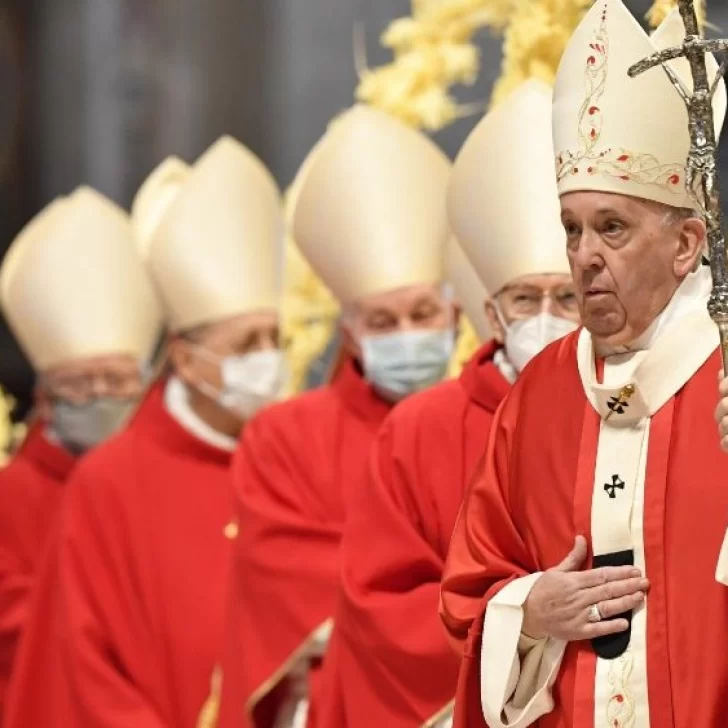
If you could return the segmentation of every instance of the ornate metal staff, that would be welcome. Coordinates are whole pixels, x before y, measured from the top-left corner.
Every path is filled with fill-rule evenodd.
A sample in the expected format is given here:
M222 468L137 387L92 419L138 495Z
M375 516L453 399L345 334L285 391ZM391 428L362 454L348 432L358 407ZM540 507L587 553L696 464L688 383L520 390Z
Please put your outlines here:
M719 329L724 371L728 376L728 251L722 225L717 165L717 146L712 105L714 95L728 68L728 58L723 61L714 80L709 81L706 60L706 53L725 53L728 49L728 40L705 40L701 36L693 0L678 0L678 6L686 31L686 36L683 45L659 51L628 69L631 78L657 66L661 65L687 106L691 144L686 166L686 187L705 218L713 286L707 309ZM692 93L666 62L683 56L689 61L693 80Z

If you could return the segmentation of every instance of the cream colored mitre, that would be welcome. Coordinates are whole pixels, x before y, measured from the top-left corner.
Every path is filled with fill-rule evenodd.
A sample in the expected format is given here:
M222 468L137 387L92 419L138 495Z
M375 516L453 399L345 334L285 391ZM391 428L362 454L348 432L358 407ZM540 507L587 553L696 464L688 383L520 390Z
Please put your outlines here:
M111 354L127 354L143 359L151 355L161 324L160 307L135 246L128 216L112 202L90 188L82 187L70 196L52 203L26 226L12 243L0 270L0 299L9 325L35 369L42 371L70 361Z
M621 0L597 0L576 30L563 54L554 91L554 143L559 193L587 190L625 194L674 206L690 208L695 206L685 187L686 163L690 147L687 112L684 102L663 69L658 67L633 78L628 77L628 68L663 47L683 41L684 31L679 16L669 15L651 40ZM716 131L720 131L725 114L725 88L721 84L714 103ZM687 61L679 60L670 64L689 90L693 88ZM718 63L709 55L709 75L715 75Z
M347 303L366 296L417 284L438 282L443 278L444 252L449 234L446 216L445 195L450 166L448 159L428 138L381 111L362 106L355 106L339 118L322 140L305 175L294 213L294 238L311 265L340 301Z
M491 337L492 333L485 311L485 302L488 297L488 293L480 278L455 237L451 236L446 249L445 266L447 280L452 284L458 301L461 305L465 314L471 322L480 341L486 341Z
M142 184L136 194L132 203L131 212L131 220L137 242L141 253L146 258L153 235L167 210L171 205L190 174L190 167L178 157L170 156L155 168Z
M148 264L164 303L170 331L178 331L252 312L279 308L281 299L284 234L282 203L277 185L268 170L252 152L231 137L223 137L210 147L193 166L188 178L163 216L152 237L148 255Z
M484 117L471 133L455 161L448 194L448 207L451 227L488 291L495 295L509 282L526 275L552 273L570 273L566 252L566 238L560 218L560 209L554 174L551 123L551 89L541 81L529 80L517 88L505 101Z

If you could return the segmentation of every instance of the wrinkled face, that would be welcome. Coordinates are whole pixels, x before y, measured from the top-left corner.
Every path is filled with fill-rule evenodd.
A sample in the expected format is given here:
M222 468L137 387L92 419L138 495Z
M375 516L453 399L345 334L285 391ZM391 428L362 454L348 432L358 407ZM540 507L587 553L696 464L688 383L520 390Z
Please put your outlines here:
M595 340L610 346L628 345L641 335L668 303L682 280L698 265L705 240L705 226L701 220L664 205L622 195L598 192L574 192L561 196L562 220L567 236L567 250L583 324L592 334Z
M138 359L132 355L118 354L96 357L70 362L45 371L41 377L41 387L44 396L52 400L61 400L77 405L84 404L92 400L106 397L124 400L138 398L142 394L144 386L142 367Z
M176 337L170 342L170 358L176 372L182 380L193 387L200 382L205 382L219 392L223 387L220 363L227 356L241 356L254 352L279 348L280 338L278 313L274 309L235 316L226 320L201 326L191 331Z
M354 356L359 357L360 352L358 343L362 337L388 334L410 330L435 329L445 329L454 325L455 311L453 303L444 295L441 284L420 284L369 296L356 302L345 315L343 326L347 342L347 347Z
M564 274L533 274L515 279L504 286L486 305L486 312L496 340L502 343L505 337L503 322L507 325L545 313L579 324L579 310L573 282L571 276ZM498 315L497 306L503 320Z

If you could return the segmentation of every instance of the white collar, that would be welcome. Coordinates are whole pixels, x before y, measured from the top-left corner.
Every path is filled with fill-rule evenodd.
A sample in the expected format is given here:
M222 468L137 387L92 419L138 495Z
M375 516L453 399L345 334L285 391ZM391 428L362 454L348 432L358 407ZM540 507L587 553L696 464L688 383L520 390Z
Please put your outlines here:
M495 353L493 357L493 363L501 374L510 384L514 384L518 377L518 371L508 358L504 348L499 348Z
M660 336L677 321L687 315L705 311L712 286L712 281L709 267L701 265L698 269L687 276L677 289L668 303L643 334L628 346L616 347L603 351L601 347L597 347L597 354L609 357L613 355L649 350Z
M180 426L203 442L213 447L230 453L235 450L237 443L236 439L214 429L200 418L189 405L189 394L186 386L177 376L173 376L168 379L164 394L164 404L167 411Z

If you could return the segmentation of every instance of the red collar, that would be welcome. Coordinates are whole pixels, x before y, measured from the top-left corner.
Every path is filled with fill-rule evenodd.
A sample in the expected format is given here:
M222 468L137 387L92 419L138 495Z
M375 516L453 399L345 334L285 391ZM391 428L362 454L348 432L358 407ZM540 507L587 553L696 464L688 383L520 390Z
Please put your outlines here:
M460 382L470 398L488 411L495 412L502 400L510 390L511 385L500 372L493 362L494 355L501 348L501 344L493 340L483 345L466 364L460 377Z
M366 381L359 367L350 356L340 370L334 380L330 385L335 394L339 397L345 407L356 414L360 419L377 424L383 420L392 408L393 404L389 403L376 393L370 383Z
M168 413L164 404L164 392L167 381L166 377L154 383L143 399L139 408L127 428L141 437L148 437L152 439L166 450L174 452L184 457L198 460L215 462L226 467L230 465L233 453L215 447L204 442L186 430Z
M62 482L66 480L78 459L60 444L53 441L46 435L47 423L37 420L30 428L16 456L26 458L57 481Z

